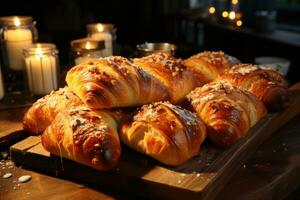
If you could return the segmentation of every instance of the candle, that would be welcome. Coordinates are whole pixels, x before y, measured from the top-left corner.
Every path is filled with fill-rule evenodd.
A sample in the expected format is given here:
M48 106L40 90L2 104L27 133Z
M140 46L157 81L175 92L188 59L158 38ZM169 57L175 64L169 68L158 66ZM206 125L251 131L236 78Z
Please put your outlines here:
M94 61L102 57L104 57L106 56L104 51L105 49L104 41L99 41L88 38L85 38L81 39L73 40L71 43L71 48L73 52L72 52L75 56L74 61L76 66L77 65L83 63L88 63L86 62Z
M55 45L49 44L43 44L39 43L41 44L36 44L24 51L26 55L25 54L25 59L26 69L29 87L29 89L33 94L38 95L42 95L47 94L54 90L58 88L57 71L57 51Z
M88 36L95 40L99 41L103 40L105 43L105 47L104 54L105 56L109 56L113 55L113 37L111 32L113 29L113 25L111 24L104 24L98 23L96 24L91 24L87 25L88 30L89 32Z
M31 45L33 41L33 37L32 32L31 30L25 27L21 26L21 23L19 18L18 17L14 17L14 26L16 26L12 29L8 29L4 30L3 34L5 42L7 58L8 63L9 67L13 70L22 70L23 68L23 59L22 52L23 50Z
M0 65L0 98L1 100L4 96L4 90L2 78L1 67Z

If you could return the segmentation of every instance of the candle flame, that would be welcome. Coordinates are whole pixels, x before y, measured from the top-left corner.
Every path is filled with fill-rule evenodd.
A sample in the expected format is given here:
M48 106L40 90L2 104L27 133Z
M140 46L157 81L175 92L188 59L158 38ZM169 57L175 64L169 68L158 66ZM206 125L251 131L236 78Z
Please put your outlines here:
M85 46L86 49L91 49L91 45L89 41L88 40Z
M38 47L36 50L36 56L42 57L42 52L41 48Z
M236 13L233 11L232 10L229 14L229 19L234 20L236 16Z
M15 26L20 26L21 23L18 17L15 17L14 20Z
M208 10L210 14L214 14L216 10L215 7L211 6L213 7L209 7L209 10Z
M102 24L98 24L97 26L98 32L102 32L104 29L103 25Z

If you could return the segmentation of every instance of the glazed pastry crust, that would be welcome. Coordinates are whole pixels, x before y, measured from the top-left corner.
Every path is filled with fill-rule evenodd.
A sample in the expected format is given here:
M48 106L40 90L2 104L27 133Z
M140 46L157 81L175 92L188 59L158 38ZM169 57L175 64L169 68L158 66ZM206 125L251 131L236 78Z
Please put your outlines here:
M81 99L88 107L99 109L117 107L135 106L157 101L169 99L169 94L165 86L158 80L154 77L150 75L137 66L131 63L128 59L118 56L111 56L113 57L102 58L94 62L79 65L74 67L67 73L66 80L68 85Z
M83 105L74 107L59 113L51 124L42 135L42 144L44 148L52 154L73 160L77 162L94 168L100 170L109 170L115 167L119 159L121 152L121 148L117 131L117 123L110 113L105 111L93 111Z
M254 95L249 92L239 89L225 82L212 82L196 89L189 94L188 97L199 118L203 120L207 126L208 130L208 135L211 141L220 146L225 147L229 146L235 143L248 132L249 129L258 122L261 118L267 114L267 111L263 103Z
M66 109L70 106L74 106L81 105L82 102L67 86L56 91L54 91L42 98L36 101L28 110L25 114L22 120L23 127L25 131L33 135L37 135L42 134L45 129L49 126L59 112Z
M240 61L236 58L228 55L221 51L204 51L204 52L196 54L197 55L192 56L184 61L184 65L195 74L198 79L198 86L201 86L206 83L210 82L214 80L220 75L224 72L225 69L229 68L234 65L240 63Z
M139 66L148 73L160 80L167 89L170 95L170 102L176 104L184 99L185 95L189 93L193 89L196 87L196 79L192 72L188 71L184 65L181 59L177 59L168 54L159 52L161 53L155 53L145 57L133 59L134 63Z
M269 110L273 111L277 111L286 108L289 104L289 96L288 83L282 74L272 69L262 66L247 64L239 64L241 65L236 65L226 71L218 80L226 81L235 86L239 88L244 89L256 95L259 99L263 101Z
M143 106L135 116L130 121L126 122L121 126L120 135L121 141L130 147L138 151L146 154L167 165L177 166L183 163L195 155L199 152L200 146L206 137L206 128L203 122L199 119L198 119L194 113L173 105L167 102L159 102L152 104Z

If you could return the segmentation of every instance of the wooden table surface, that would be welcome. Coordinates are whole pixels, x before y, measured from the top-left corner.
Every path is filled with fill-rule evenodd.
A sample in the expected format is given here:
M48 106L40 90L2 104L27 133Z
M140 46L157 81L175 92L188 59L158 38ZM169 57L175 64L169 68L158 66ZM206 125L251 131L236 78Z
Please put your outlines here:
M300 190L296 189L300 186L300 116L298 116L283 127L263 144L259 148L245 164L243 164L230 181L218 195L217 199L297 199L300 195ZM74 180L66 180L55 178L55 174L43 174L14 166L10 160L2 160L0 163L0 199L11 200L27 199L34 200L49 199L53 200L68 199L76 200L83 199L91 200L96 199L112 200L110 199L140 199L140 198L106 188L97 187L83 183L79 183ZM0 146L2 138L9 139L7 134L12 128L17 130L21 127L19 121L24 112L23 108L11 110L0 111L0 137L3 136L0 140ZM32 179L26 183L18 183L17 180L21 175L31 175ZM12 173L12 177L7 179L1 178L7 172Z

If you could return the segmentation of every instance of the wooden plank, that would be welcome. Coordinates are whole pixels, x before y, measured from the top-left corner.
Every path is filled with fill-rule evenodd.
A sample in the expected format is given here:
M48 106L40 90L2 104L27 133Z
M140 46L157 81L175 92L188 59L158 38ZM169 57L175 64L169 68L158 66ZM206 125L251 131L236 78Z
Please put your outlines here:
M11 157L13 161L37 170L43 170L64 177L75 179L89 183L110 187L119 190L136 194L139 190L139 194L147 197L151 196L152 198L187 199L213 199L224 186L235 172L257 148L263 142L274 132L294 117L300 112L300 97L299 92L300 84L295 86L290 107L282 112L268 115L252 128L247 135L236 144L226 150L217 148L207 141L201 149L199 154L181 166L177 167L166 167L152 159L136 152L126 147L122 146L123 153L116 169L110 172L101 172L69 160L56 157L51 155L45 151L39 141L39 137L30 137L23 141L11 147Z
M22 117L27 109L28 108L22 108L24 109L17 108L19 109L12 109L0 110L0 147L3 146L7 146L17 139L21 139L26 137L25 136L28 134L24 134L21 122Z

